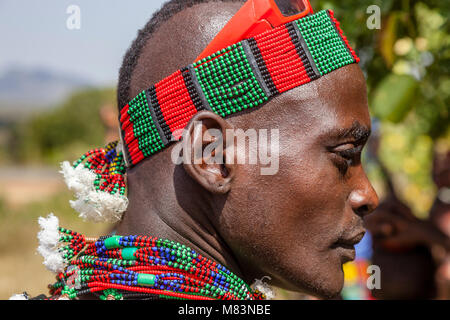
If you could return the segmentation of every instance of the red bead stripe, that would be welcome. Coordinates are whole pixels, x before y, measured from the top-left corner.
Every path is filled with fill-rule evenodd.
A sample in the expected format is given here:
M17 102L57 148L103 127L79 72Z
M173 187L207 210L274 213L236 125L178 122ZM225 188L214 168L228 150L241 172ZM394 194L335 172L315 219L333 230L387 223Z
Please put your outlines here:
M180 70L179 70L169 78L162 81L155 85L156 92L163 117L173 135L176 130L184 128L192 117L192 116L198 112L190 96L185 83L184 78ZM179 139L179 135L175 138Z
M293 43L287 28L283 24L274 34L260 35L254 38L257 44L273 82L279 92L283 92L311 81L300 57Z
M132 164L135 164L144 159L144 156L138 145L138 140L135 136L133 126L128 113L129 109L129 103L123 108L121 109L120 114L120 121L122 125L122 130L124 133L124 139L130 153L131 159Z

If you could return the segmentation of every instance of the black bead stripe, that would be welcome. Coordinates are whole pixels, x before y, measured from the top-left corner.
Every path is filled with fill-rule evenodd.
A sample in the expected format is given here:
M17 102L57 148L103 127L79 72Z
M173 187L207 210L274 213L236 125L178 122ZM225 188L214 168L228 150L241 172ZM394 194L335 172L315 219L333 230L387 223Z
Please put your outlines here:
M247 40L243 40L241 43L246 56L252 70L259 84L263 90L266 95L269 99L272 95L272 94L270 90L263 77L258 65L254 56Z
M190 97L197 111L199 112L206 109L204 105L192 78L192 75L189 69L190 68L184 68L181 70L184 81Z
M188 83L185 81L187 89L193 91L194 97L198 97L199 100L201 105L197 107L197 105L196 101L191 94L191 91L189 91L191 98L194 102L195 106L198 111L203 110L213 111L201 87L194 69L193 65L192 64L187 67L187 68L190 81ZM183 75L184 77L184 72Z
M253 55L260 71L262 77L272 96L279 94L279 92L276 87L272 79L269 71L268 70L259 48L257 45L256 41L253 37L247 40L247 41Z
M308 76L311 80L315 80L321 76L315 64L313 59L296 23L292 22L287 24L286 25L287 29L298 54L301 59Z
M145 91L147 98L149 109L154 123L158 131L162 141L165 147L173 139L172 134L169 127L165 121L157 98L155 85Z

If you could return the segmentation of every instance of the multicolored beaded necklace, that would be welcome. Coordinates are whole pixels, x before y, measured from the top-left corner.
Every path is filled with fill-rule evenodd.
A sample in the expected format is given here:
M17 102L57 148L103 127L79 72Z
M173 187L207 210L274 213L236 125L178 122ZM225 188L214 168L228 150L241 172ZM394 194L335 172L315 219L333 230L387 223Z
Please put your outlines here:
M205 257L184 245L170 240L165 240L147 236L118 236L102 237L98 239L88 239L83 235L67 229L59 228L61 235L59 242L68 244L58 249L68 263L64 271L58 274L56 283L50 286L51 300L62 299L73 299L87 295L95 295L102 300L129 299L181 299L204 300L261 300L265 298L263 293L253 290L241 279L225 267Z

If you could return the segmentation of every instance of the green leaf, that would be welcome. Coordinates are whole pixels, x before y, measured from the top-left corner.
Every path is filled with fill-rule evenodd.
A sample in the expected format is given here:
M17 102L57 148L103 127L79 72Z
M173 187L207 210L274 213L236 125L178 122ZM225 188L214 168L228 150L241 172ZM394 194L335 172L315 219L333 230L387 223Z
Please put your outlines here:
M403 120L409 111L412 109L415 93L419 83L412 77L408 75L402 75L390 74L381 81L374 92L371 107L373 114L382 120L385 120L397 123Z

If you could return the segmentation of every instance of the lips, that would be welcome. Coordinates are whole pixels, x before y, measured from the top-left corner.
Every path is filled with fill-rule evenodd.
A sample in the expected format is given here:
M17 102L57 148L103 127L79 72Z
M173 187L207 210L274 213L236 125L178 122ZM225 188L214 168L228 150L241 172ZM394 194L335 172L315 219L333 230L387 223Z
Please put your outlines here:
M344 237L335 242L334 247L341 247L346 248L353 249L355 245L361 241L365 234L365 231L362 231L351 237Z
M336 250L341 257L341 262L342 264L346 262L354 260L356 255L355 247L354 246L361 241L364 236L365 232L366 231L361 231L355 235L347 237L343 237L341 238L333 244L331 248Z

